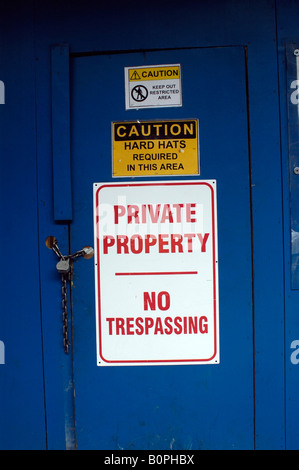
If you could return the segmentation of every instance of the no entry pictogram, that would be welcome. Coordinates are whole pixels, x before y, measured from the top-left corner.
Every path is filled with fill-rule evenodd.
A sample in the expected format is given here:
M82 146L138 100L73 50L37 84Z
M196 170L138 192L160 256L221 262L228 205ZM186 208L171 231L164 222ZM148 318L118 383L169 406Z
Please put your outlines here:
M142 102L142 101L146 100L146 99L148 95L148 91L146 87L142 85L138 85L134 87L131 92L132 99L138 102Z

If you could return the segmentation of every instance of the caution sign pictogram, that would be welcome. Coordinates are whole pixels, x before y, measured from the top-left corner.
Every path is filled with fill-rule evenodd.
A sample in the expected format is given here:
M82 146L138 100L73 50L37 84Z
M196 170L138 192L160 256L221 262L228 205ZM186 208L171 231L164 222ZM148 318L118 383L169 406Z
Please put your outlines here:
M133 70L130 77L130 81L142 80L141 79L141 77L137 71L138 70L134 70L134 72Z
M192 175L199 174L199 127L197 118L181 120L125 121L112 123L112 157L113 177L123 177L127 176L131 177L173 175Z
M181 73L181 68L180 64L171 64L169 65L164 65L129 67L125 67L125 83L126 109L166 107L182 106Z

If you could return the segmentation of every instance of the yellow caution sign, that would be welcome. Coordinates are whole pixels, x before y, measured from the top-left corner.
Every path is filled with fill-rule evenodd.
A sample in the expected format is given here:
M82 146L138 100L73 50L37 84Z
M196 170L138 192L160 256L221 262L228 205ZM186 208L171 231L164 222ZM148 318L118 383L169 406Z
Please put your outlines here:
M132 177L172 175L190 175L199 174L199 152L198 119L184 119L186 120L136 121L112 122L112 143L113 177Z

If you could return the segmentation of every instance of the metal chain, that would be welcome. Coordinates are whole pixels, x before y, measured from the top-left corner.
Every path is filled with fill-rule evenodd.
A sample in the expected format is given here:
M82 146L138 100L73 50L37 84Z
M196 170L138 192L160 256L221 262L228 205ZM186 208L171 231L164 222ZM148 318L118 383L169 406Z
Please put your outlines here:
M69 348L69 344L70 344L68 336L68 312L67 305L68 307L67 290L67 275L63 273L61 277L62 281L62 309L63 331L63 340L64 350L66 354L68 354Z
M62 309L63 331L63 340L64 350L67 355L69 351L70 342L68 335L68 313L67 282L69 282L72 287L73 271L73 261L79 257L83 257L87 259L91 258L93 255L93 248L89 246L85 246L83 249L78 251L72 255L63 256L58 246L57 239L53 236L48 236L45 242L48 249L52 249L59 259L59 261L56 266L57 271L61 274L62 286Z

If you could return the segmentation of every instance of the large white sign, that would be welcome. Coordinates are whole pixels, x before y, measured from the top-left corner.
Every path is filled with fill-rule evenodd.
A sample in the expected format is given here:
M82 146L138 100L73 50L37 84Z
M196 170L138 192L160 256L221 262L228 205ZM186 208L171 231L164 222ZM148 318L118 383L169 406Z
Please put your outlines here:
M99 366L118 365L198 364L219 363L218 287L217 230L216 201L216 181L212 180L124 183L94 183L95 278L96 296L97 362Z

